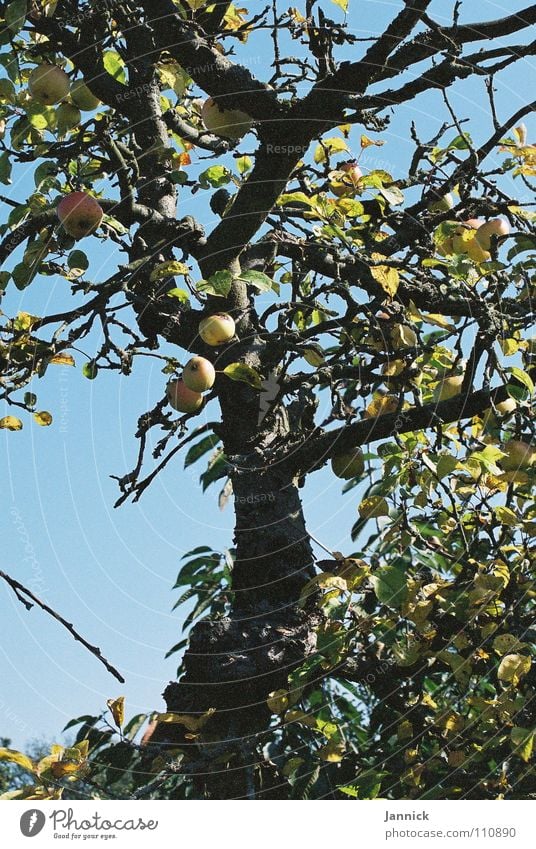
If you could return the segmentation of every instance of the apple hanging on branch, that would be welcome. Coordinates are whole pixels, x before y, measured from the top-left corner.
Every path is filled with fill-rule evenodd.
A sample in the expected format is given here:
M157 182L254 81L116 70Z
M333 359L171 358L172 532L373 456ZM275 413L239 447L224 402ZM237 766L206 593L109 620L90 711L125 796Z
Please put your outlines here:
M213 347L228 343L235 336L235 323L232 317L226 313L219 313L207 317L200 322L198 328L199 334L204 342L208 345Z
M191 390L198 393L211 389L214 384L216 373L214 367L210 361L204 357L196 356L189 361L183 370L182 379L186 387Z
M28 85L31 96L37 101L44 105L52 105L58 103L69 95L70 83L68 75L62 69L55 65L47 63L42 63L35 68L31 73L28 81Z
M219 106L213 98L209 97L203 104L201 108L201 118L206 129L216 135L235 141L240 139L249 132L253 124L252 118L244 112L238 109L226 109Z
M179 412L184 413L193 413L199 411L203 405L204 401L202 394L188 388L182 379L171 380L167 387L167 397L170 405Z
M69 194L62 198L57 208L57 215L67 234L76 239L80 239L93 233L102 221L103 211L97 200L84 192L78 191Z

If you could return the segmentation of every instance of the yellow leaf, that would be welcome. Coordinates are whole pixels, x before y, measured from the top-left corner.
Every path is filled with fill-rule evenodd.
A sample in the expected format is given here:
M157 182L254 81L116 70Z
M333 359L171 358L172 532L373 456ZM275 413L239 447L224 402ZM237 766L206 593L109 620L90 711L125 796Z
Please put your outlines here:
M34 420L41 426L45 427L51 425L53 420L52 416L48 411L44 411L34 413Z
M201 715L194 715L170 713L157 714L155 718L156 723L161 722L169 724L177 724L184 725L189 731L194 732L199 730L208 722L212 715L216 712L216 708L210 708L207 712Z
M333 3L339 7L346 13L348 10L349 0L332 0Z
M533 751L536 734L536 730L519 727L513 727L511 731L511 742L514 753L526 763L530 760Z
M290 702L289 693L285 690L280 689L270 693L267 701L267 705L271 712L277 714L281 714L285 712L289 706Z
M181 262L173 260L171 260L159 264L153 269L150 275L150 281L154 282L164 278L180 275L187 275L191 271L187 265Z
M51 364L60 365L71 366L75 366L75 360L71 355L62 353L57 353L50 361Z
M370 267L371 274L375 280L386 293L392 298L396 295L400 282L400 276L398 270L384 265Z
M343 743L338 742L334 739L332 739L318 751L318 755L322 761L330 763L337 763L341 761L345 753L345 747Z
M12 431L20 431L23 426L21 420L13 416L9 415L4 417L0 419L0 429L6 429Z
M35 773L35 766L31 759L19 751L7 748L0 748L0 760L5 760L9 762L14 763L20 766L24 769L32 773Z
M107 705L110 711L117 726L121 728L124 722L125 710L124 712L125 702L125 696L121 696L115 699L111 699L107 701Z
M521 678L525 676L531 669L531 658L527 656L519 654L509 654L502 659L498 669L498 676L499 680L505 683L510 683L514 686L517 686Z
M371 496L371 497L364 499L359 506L358 510L361 518L365 519L376 518L389 515L389 508L386 500L379 496Z
M343 138L333 137L324 140L315 148L314 159L315 163L319 164L325 162L332 153L345 152L349 152L349 148L346 142Z
M399 402L398 398L393 395L382 395L373 399L366 409L364 416L366 418L375 418L396 412L398 408Z
M365 149L371 146L379 146L377 147L384 146L385 142L381 140L373 140L369 138L365 135L361 135L360 143L362 148Z

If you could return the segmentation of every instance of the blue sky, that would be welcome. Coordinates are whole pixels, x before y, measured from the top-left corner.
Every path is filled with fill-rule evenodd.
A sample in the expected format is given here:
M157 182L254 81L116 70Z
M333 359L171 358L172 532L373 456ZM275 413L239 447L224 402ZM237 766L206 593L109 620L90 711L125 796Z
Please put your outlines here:
M92 383L81 376L82 355L76 354L77 368L51 367L45 379L31 387L39 396L38 408L52 411L55 421L51 428L40 428L27 419L22 433L0 432L0 464L4 506L2 568L25 583L72 622L89 641L96 644L127 679L123 687L52 619L36 609L28 613L4 584L0 588L3 641L0 647L0 732L21 748L32 737L58 738L62 726L75 715L100 712L108 698L126 694L128 715L164 707L160 695L166 682L175 676L176 657L164 661L165 652L180 638L180 612L170 612L177 595L171 592L182 554L200 544L208 544L219 550L232 543L232 506L220 513L217 506L217 485L203 495L197 479L203 465L184 471L182 457L171 463L137 504L112 509L119 492L110 474L122 475L134 466L137 446L134 436L137 418L161 397L165 383L157 359L140 360L132 376L125 378L105 371ZM341 483L325 470L312 475L302 494L309 531L331 549L352 551L349 532L356 516L356 493L341 497ZM401 177L413 150L407 131L414 119L422 137L432 136L446 116L440 96L433 93L405 106L382 136L387 142L366 167L382 167ZM43 277L22 294L12 288L1 306L7 314L21 310L40 315L67 304L68 281ZM470 130L476 141L485 137L490 125L483 81L472 80L457 87L453 100L458 116L471 118ZM497 83L499 117L504 119L531 98L528 61L506 72ZM401 2L350 1L350 21L359 36L378 33L401 7ZM92 238L80 244L90 257L92 279L102 280L111 273L112 263L122 259L114 248ZM462 19L492 19L524 7L522 2L465 2ZM207 194L185 197L179 214L197 214L209 229L214 217L206 211ZM28 174L14 172L13 185L2 190L19 200L29 192ZM446 23L453 4L450 0L436 0L430 9L436 20ZM262 40L243 47L244 57L263 54ZM218 407L209 407L197 421L215 417ZM263 68L256 59L255 73L262 78ZM251 136L243 146L248 151L254 148Z

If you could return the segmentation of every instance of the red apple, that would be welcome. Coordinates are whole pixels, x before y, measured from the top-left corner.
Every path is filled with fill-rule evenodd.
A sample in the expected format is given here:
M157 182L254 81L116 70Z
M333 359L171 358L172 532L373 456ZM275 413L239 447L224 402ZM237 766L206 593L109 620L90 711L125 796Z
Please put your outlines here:
M364 459L362 451L358 448L347 453L333 457L331 461L332 470L335 475L341 479L348 480L361 475L364 470Z
M28 83L29 90L32 97L39 102L45 105L52 105L57 103L64 99L68 95L70 84L68 75L60 67L47 63L43 63L38 66L31 72Z
M170 382L167 387L167 395L170 405L176 410L183 413L192 413L200 410L203 404L203 397L200 393L193 391L186 386L183 380L177 379Z
M363 174L361 169L355 160L339 164L337 171L332 173L331 191L338 197L343 197L355 194L356 189Z
M235 336L235 323L232 317L226 313L222 313L209 316L201 321L198 328L200 336L205 343L211 346L217 346L228 343Z
M215 134L233 140L238 140L249 132L253 123L252 118L244 112L238 109L224 109L219 106L213 98L209 97L203 104L201 108L201 118L206 129Z
M214 384L216 373L213 365L208 359L198 356L191 359L184 368L182 376L183 381L187 388L195 392L203 392L211 389Z
M99 225L103 216L103 211L96 199L84 192L77 191L69 194L62 198L57 208L57 215L67 233L76 239L80 239L91 234Z

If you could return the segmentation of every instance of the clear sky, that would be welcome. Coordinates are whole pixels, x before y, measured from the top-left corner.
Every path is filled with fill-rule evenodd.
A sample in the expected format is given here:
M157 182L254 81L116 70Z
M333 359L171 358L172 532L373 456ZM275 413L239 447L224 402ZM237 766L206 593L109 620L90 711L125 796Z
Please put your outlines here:
M133 375L127 378L105 371L92 383L80 375L84 357L75 353L77 368L51 367L45 379L30 387L39 397L38 408L52 411L55 421L51 428L40 428L27 418L22 433L0 432L0 471L3 487L2 568L30 586L44 600L64 615L90 642L95 643L126 678L126 686L119 685L101 665L48 616L36 609L27 612L4 583L0 587L1 644L0 649L0 735L8 736L20 748L31 738L58 739L61 728L74 716L101 711L107 698L126 694L128 715L164 707L160 695L167 681L175 676L176 656L164 661L165 652L180 639L180 612L170 612L177 595L171 591L182 554L198 545L209 544L220 550L232 543L232 505L220 513L217 504L217 484L203 496L198 481L202 463L184 472L182 457L171 463L137 504L112 509L119 492L109 474L123 475L134 466L137 444L134 435L137 419L162 396L165 383L158 360L139 360ZM302 494L309 531L330 548L352 552L349 530L356 518L356 493L341 497L341 483L325 470L312 475ZM405 106L382 136L387 142L365 166L383 168L401 177L413 151L407 128L414 120L422 137L431 137L446 116L440 95L436 92ZM61 278L42 278L21 294L12 285L1 307L9 315L21 309L39 316L67 305L68 282ZM503 74L498 86L499 117L504 119L533 97L534 60L528 60ZM457 87L453 102L460 118L471 117L470 131L478 142L491 128L483 81L471 80ZM350 23L360 37L378 33L403 5L399 0L350 0ZM123 257L97 239L86 239L81 245L91 258L90 279L103 280ZM493 19L525 7L521 0L467 2L462 6L462 20ZM185 195L179 215L197 214L209 229L214 217L206 211L207 194ZM15 199L24 199L32 188L27 173L14 172L12 186L1 189ZM263 40L243 47L244 60L253 62L256 75L263 77ZM453 0L435 0L430 12L440 23L448 23ZM199 423L218 414L215 404L198 418ZM534 122L527 120L529 136L534 137ZM243 148L254 149L251 136ZM340 13L333 5L333 18Z

